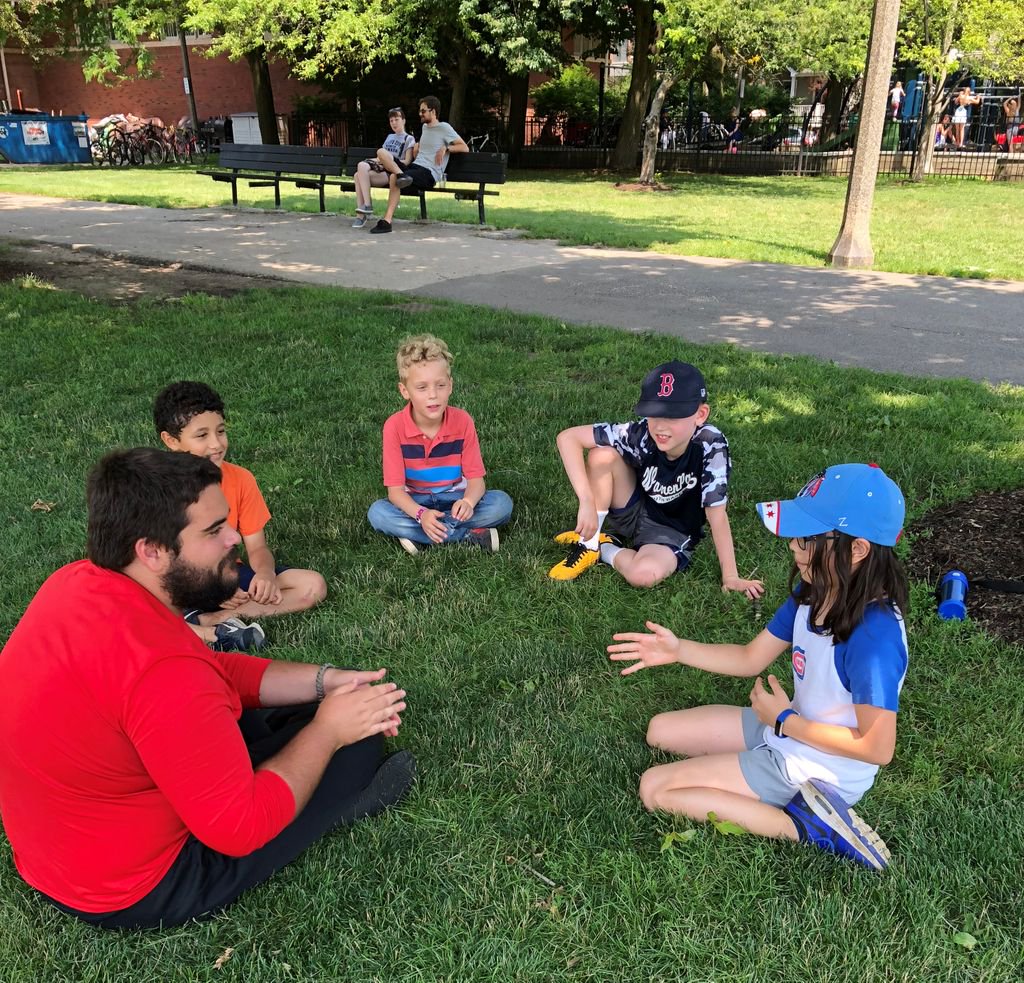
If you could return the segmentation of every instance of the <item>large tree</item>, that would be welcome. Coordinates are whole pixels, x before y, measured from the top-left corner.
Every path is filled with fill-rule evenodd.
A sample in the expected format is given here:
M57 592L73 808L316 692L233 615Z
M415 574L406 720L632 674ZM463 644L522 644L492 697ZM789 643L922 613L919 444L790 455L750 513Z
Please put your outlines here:
M997 82L1024 79L1024 5L1016 0L904 0L897 50L900 60L915 64L926 74L926 86L912 180L919 181L930 171L934 144L934 130L948 95L946 88L948 78L968 68Z
M635 106L650 107L647 114L641 180L652 181L658 118L664 101L675 82L693 77L711 61L730 73L740 71L768 74L793 66L826 74L832 81L838 106L851 81L863 70L870 19L870 0L824 0L809 7L798 0L662 0L653 15L655 30L647 69L649 77L646 90L634 66ZM635 156L637 136L627 138L625 122L613 161L616 166L631 167Z

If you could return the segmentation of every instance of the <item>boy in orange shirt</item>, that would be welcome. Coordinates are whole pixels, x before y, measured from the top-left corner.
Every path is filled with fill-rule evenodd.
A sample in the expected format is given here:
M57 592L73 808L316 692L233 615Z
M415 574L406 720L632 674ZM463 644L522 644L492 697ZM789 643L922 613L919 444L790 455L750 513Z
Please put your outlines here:
M254 477L248 470L225 460L228 445L223 402L215 390L203 383L184 381L166 386L156 397L153 413L155 428L166 448L207 458L221 469L221 487L229 506L228 524L240 533L248 562L239 561L239 586L234 596L213 610L188 612L185 617L204 640L221 650L261 648L266 639L259 624L247 625L239 619L279 615L304 610L324 600L327 590L324 578L315 571L277 566L266 541L264 529L271 516Z

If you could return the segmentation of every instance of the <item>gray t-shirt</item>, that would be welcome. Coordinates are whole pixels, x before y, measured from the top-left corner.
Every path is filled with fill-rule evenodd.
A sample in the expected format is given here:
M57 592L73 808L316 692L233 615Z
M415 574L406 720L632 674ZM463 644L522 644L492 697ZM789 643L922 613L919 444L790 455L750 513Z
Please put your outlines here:
M415 142L414 136L406 133L398 134L391 132L385 139L382 145L383 148L391 153L396 160L402 159L405 155L407 151L411 149Z
M435 157L438 150L460 138L451 125L445 122L439 122L432 126L424 125L419 142L419 151L413 163L430 171L436 182L442 180L447 163L449 155L445 153L440 167L436 164Z

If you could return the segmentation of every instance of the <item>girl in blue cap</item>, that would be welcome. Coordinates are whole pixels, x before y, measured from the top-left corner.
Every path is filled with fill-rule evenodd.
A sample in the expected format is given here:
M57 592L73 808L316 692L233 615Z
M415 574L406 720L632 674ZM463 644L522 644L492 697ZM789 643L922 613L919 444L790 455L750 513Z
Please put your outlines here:
M888 865L889 852L879 837L850 807L872 786L879 767L891 761L895 746L898 703L908 661L904 616L908 595L907 577L893 550L902 528L906 508L899 488L876 465L849 464L830 467L810 481L793 500L759 503L757 512L771 532L788 539L793 558L790 595L764 630L746 645L708 644L681 639L660 625L647 621L648 633L619 633L608 648L611 660L632 662L621 674L674 662L727 675L756 677L748 707L706 706L658 714L648 724L648 744L685 757L680 761L651 768L642 775L639 792L646 807L705 820L710 812L759 835L806 842L879 870ZM793 699L771 673L764 685L759 674L787 649L792 651Z

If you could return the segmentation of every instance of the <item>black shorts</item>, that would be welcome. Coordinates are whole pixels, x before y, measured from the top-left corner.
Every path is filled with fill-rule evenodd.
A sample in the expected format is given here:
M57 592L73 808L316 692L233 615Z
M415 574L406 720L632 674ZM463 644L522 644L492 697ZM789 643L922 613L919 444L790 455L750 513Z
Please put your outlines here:
M637 488L626 506L620 509L611 509L608 514L608 529L631 541L634 548L646 545L663 545L671 549L675 555L677 572L685 571L690 563L699 538L682 532L670 526L655 521L648 512L646 506L646 496Z
M400 162L396 161L398 165L406 175L410 176L413 180L412 187L421 190L429 190L433 188L436 182L432 173L427 169L414 163L404 165Z

